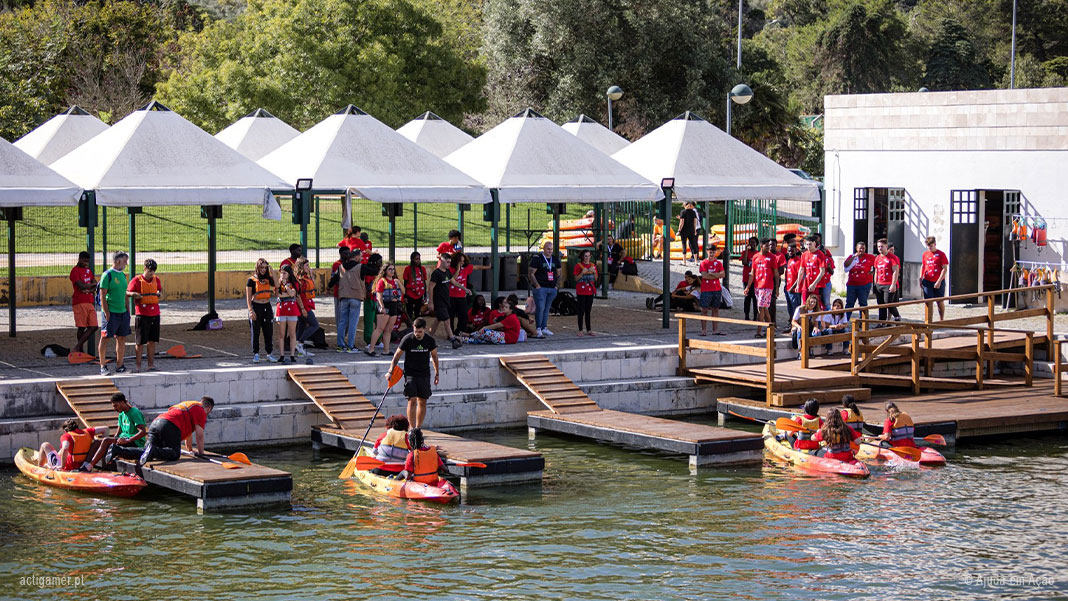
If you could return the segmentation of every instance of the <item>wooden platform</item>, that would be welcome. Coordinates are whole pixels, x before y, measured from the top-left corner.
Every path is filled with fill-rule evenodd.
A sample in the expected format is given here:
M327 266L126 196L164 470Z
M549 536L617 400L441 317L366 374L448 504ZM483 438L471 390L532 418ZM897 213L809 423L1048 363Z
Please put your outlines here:
M287 371L287 377L296 383L301 389L337 427L350 431L358 431L362 434L375 412L376 406L370 401L334 366L292 368Z
M938 338L932 340L931 348L935 351L957 351L974 350L976 345L976 337L973 333L963 335ZM809 368L843 371L849 372L850 368L850 356L843 355L830 357L822 356L816 356L809 359ZM1001 350L1023 346L1026 341L1026 335L1022 333L999 331L995 332L992 350ZM869 365L875 367L906 363L910 360L908 355L903 353L907 337L901 337L899 341L889 347L892 354L895 347L902 347L902 353L876 357ZM1047 342L1047 335L1036 332L1034 336L1035 345Z
M100 427L113 426L116 422L118 415L112 406L111 399L113 394L120 392L110 378L95 378L72 381L61 381L56 383L57 390L75 413L87 427L96 428Z
M528 412L528 425L532 437L540 430L606 441L638 448L651 449L688 456L692 469L700 466L760 462L763 440L759 434L624 412L599 409L600 410L579 413L555 414L550 411Z
M290 506L292 486L292 477L290 473L259 465L243 465L237 469L227 469L215 463L189 456L183 455L178 461L151 461L143 467L143 476L148 483L166 488L196 498L199 512L207 511L273 505ZM134 462L119 459L116 463L120 471L127 473L135 473ZM213 457L222 459L226 457L209 453Z
M460 467L446 463L450 474L459 478L461 487L470 488L524 482L541 482L545 461L540 453L428 430L422 430L428 445L438 446L448 458L463 462L478 462L486 464L486 468ZM313 427L311 436L314 445L332 447L355 453L362 437L362 432L356 433L329 426ZM372 431L364 445L370 447L380 432Z
M598 406L582 390L543 355L523 355L525 356L501 357L500 361L503 367L517 378L520 383L554 414L565 414L599 410Z

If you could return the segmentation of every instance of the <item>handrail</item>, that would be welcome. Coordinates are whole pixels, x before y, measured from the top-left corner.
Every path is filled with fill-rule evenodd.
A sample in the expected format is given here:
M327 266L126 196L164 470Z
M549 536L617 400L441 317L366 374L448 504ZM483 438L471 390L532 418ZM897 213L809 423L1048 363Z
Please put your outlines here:
M925 299L917 299L880 304L870 304L863 307L855 306L849 309L833 309L808 313L812 316L842 314L860 311L865 309L869 311L884 308L893 308L938 302L948 302L970 298L992 297L1007 294L1040 291L1044 290L1055 291L1057 285L1051 284L1024 288L1017 288L971 294L965 294Z
M763 356L765 360L766 375L765 379L766 397L766 405L771 406L772 402L775 378L775 366L776 354L774 325L770 326L765 322L761 322L699 315L677 315L678 323L678 351L679 365L677 373L681 376L687 375L687 355L691 347L749 356ZM762 326L766 326L764 350L756 346L725 342L717 342L702 340L690 340L687 333L687 320Z
M908 326L927 329L944 329L949 331L956 330L982 331L984 332L992 330L996 332L1005 332L1025 334L1029 333L1033 334L1034 330L981 326L954 325L943 327L941 323L929 324L921 322L880 320L875 320L858 318L853 321L871 324L887 324L893 326ZM871 330L872 335L879 335L879 331Z

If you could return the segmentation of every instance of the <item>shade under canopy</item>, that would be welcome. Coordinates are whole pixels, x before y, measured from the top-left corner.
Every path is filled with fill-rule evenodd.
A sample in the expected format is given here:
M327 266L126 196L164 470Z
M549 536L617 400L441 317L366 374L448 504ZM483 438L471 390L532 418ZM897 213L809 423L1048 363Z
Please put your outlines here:
M384 203L407 202L485 203L490 201L489 191L480 183L356 107L349 105L261 159L258 163L294 185L298 179L311 178L316 191L352 191L365 198Z
M460 149L446 157L448 161L491 188L498 188L501 202L578 202L583 203L629 201L651 201L663 197L659 186L616 161L532 110L528 109L508 119Z
M96 202L103 206L203 205L252 204L264 206L264 216L277 219L281 215L271 190L286 190L292 187L278 177L154 100L54 163L55 170L85 188L96 192Z
M46 165L53 163L108 128L104 122L77 106L71 106L68 110L55 116L14 142L15 146Z
M397 132L440 158L444 157L470 142L475 138L430 111L427 112L397 129Z
M258 160L299 135L299 131L280 119L272 115L264 109L259 108L232 124L215 135L217 139L254 161Z
M0 137L0 207L41 206L75 206L83 190L47 166Z
M674 191L677 199L687 201L708 201L746 199L766 199L816 201L820 199L817 183L803 179L694 114L686 112L649 133L627 147L612 155L614 159L655 181L674 177Z
M564 130L593 146L607 155L611 155L631 144L628 140L610 130L595 120L582 114L561 126Z

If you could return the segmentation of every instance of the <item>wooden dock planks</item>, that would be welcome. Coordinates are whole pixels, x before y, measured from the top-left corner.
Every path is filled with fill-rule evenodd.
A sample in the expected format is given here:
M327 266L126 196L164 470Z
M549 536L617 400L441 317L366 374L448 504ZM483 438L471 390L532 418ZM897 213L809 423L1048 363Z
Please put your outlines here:
M95 428L108 426L116 423L117 415L112 405L111 400L112 395L119 392L113 381L108 378L96 378L72 381L61 381L56 383L57 390L75 413L87 427Z
M519 382L551 411L556 414L566 414L600 410L595 402L543 355L523 355L510 357L501 357L500 361L503 367L517 378Z
M375 412L375 406L335 367L325 366L312 368L292 368L287 371L287 375L323 412L332 421L340 428L351 431L361 431L366 428Z

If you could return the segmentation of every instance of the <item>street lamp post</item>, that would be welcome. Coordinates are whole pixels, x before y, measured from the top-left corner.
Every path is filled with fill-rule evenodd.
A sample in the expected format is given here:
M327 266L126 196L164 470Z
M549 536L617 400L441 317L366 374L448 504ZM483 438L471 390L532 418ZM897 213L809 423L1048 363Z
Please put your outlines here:
M613 85L608 88L606 93L608 105L608 128L613 131L613 112L612 105L613 101L619 100L623 96L623 91L618 85Z
M731 132L732 106L732 102L743 105L749 102L753 96L753 90L745 83L736 85L728 94L727 101L726 132L729 136Z
M738 7L738 27L737 50L737 68L740 72L742 64L742 29L743 7L743 0L739 0Z
M1015 69L1016 47L1016 28L1017 6L1016 0L1014 0L1013 3L1012 26L1011 39L1010 78L1010 89L1014 89L1015 85Z
M726 134L731 135L732 105L734 103L745 105L753 98L753 90L747 85L743 83L737 85L731 89L727 96ZM730 209L731 201L725 203L725 213L726 223L724 257L725 275L723 279L723 286L728 285L729 279L729 274L730 254L733 247L733 228L730 218ZM708 210L706 207L706 220Z

